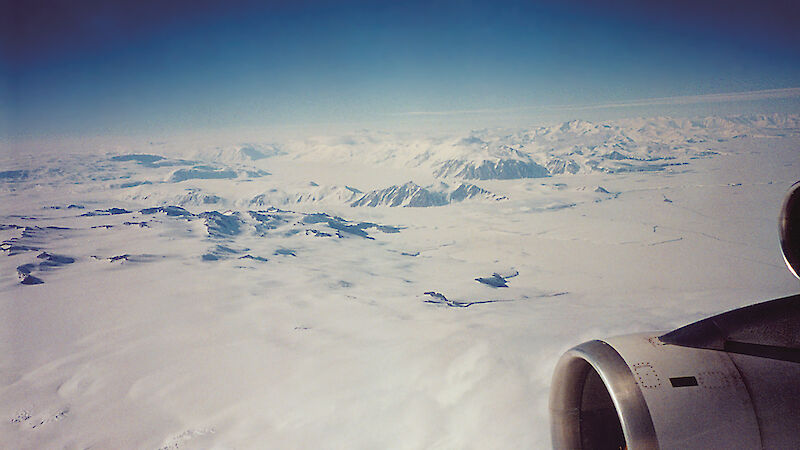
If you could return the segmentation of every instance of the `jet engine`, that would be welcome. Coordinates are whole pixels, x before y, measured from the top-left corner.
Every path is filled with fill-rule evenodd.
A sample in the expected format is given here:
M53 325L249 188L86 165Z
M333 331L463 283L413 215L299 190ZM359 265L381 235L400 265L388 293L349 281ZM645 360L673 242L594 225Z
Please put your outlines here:
M586 342L567 351L558 361L553 377L550 395L551 432L553 447L559 449L775 449L800 448L800 294L764 302L720 314L671 331L636 334ZM792 274L800 275L800 182L794 185L785 199L779 221L779 232L783 256Z

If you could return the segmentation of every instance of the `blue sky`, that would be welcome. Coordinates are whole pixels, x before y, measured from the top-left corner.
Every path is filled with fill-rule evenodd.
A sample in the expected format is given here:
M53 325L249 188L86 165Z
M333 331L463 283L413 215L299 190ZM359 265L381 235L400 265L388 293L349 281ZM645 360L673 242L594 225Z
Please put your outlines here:
M0 100L4 133L13 136L174 133L190 130L335 126L395 128L462 123L466 126L513 126L578 117L594 119L657 114L722 114L800 111L800 52L799 7L787 1L745 2L673 1L666 5L631 0L515 2L433 1L429 2L337 1L253 2L173 1L103 2L92 0L0 1L7 14L0 21L2 44ZM767 90L771 92L734 97L726 94Z

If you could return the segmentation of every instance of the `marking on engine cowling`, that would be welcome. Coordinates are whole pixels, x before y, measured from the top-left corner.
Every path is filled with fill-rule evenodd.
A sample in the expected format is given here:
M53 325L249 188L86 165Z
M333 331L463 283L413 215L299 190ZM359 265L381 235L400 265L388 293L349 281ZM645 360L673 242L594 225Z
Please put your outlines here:
M648 338L649 343L655 347L657 347L667 345L661 341L657 336L653 337Z
M662 384L661 380L657 372L649 362L642 362L634 364L632 367L633 373L636 376L637 382L642 388L656 388L661 386Z
M674 377L668 378L673 388L687 387L698 386L698 382L695 376L685 376L683 377Z
M698 373L697 377L699 386L710 389L722 389L731 386L732 381L726 373L721 371L707 371Z

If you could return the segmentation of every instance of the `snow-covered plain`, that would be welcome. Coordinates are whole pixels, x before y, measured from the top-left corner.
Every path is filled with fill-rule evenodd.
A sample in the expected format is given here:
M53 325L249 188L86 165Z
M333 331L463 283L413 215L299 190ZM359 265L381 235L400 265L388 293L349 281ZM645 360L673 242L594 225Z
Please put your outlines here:
M796 292L799 285L782 264L775 223L784 192L800 177L800 116L687 119L657 118L598 123L579 121L524 130L481 130L461 136L428 137L370 132L342 136L244 144L146 143L121 149L99 146L71 154L55 146L1 156L0 177L0 448L549 448L547 393L554 364L564 350L585 340L638 331L667 330L717 312Z

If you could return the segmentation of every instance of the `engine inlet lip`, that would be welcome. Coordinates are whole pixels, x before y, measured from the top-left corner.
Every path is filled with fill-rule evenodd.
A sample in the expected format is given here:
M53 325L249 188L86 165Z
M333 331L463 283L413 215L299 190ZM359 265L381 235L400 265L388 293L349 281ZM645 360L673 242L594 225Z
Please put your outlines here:
M617 413L628 449L658 449L658 440L650 413L643 395L629 367L620 354L605 341L595 340L578 345L567 351L558 361L553 377L550 400L551 434L554 449L582 449L580 426L581 395L585 381L590 369L594 369L600 377L611 398Z
M795 182L784 199L778 222L779 226L779 235L782 254L785 262L791 272L795 277L800 278L800 182Z

